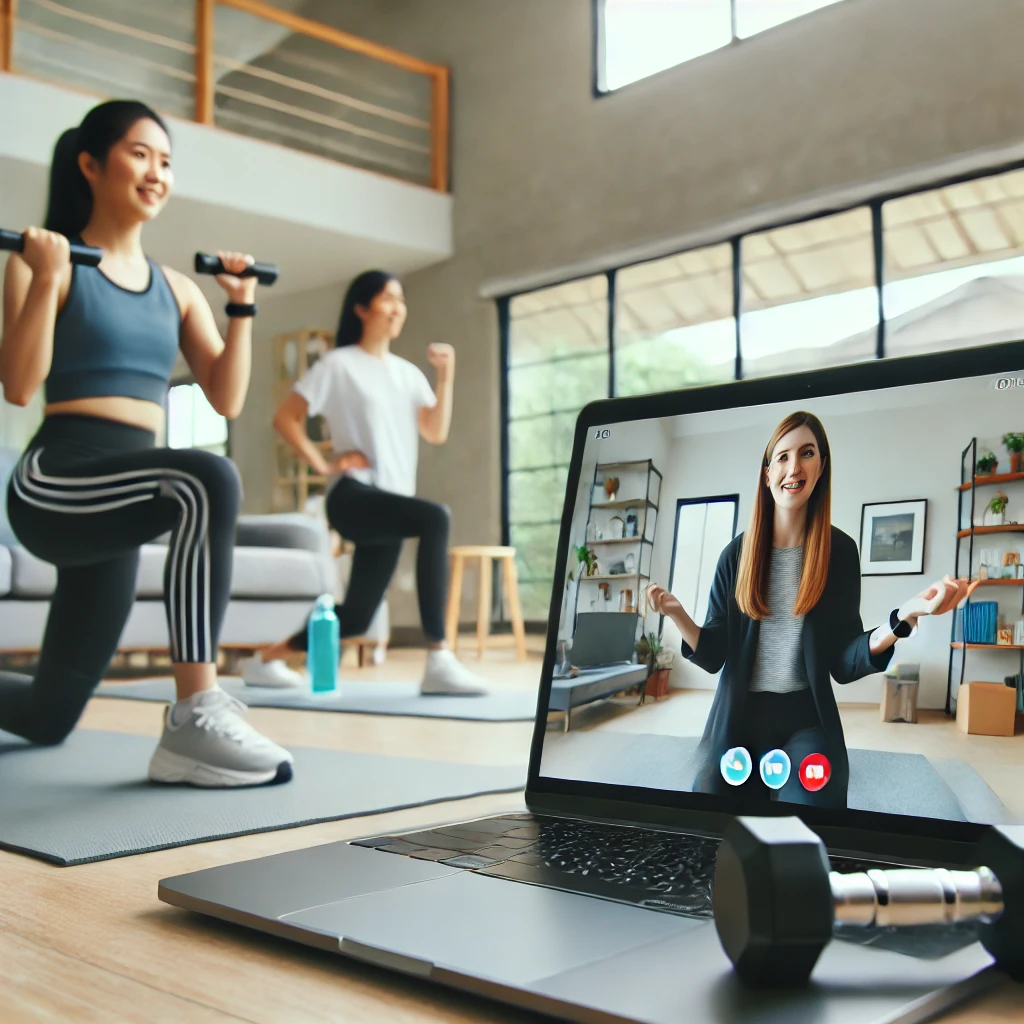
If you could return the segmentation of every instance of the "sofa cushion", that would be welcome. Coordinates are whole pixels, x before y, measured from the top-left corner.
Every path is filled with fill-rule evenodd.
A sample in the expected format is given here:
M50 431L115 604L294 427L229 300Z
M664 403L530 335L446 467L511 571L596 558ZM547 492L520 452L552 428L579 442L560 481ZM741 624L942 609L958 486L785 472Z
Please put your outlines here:
M37 558L21 546L15 546L8 549L12 560L12 577L10 589L11 596L25 598L48 598L53 592L56 582L56 569L51 565Z
M20 456L21 452L8 448L0 448L0 545L13 545L18 543L7 519L6 500L7 486L11 474Z
M0 597L5 597L10 593L12 580L12 561L9 549L5 546L0 546Z

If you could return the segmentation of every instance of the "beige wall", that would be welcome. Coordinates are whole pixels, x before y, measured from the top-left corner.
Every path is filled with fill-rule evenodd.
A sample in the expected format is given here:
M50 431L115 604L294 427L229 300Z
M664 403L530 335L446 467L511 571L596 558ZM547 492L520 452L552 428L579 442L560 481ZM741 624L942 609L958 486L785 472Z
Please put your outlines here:
M455 258L405 279L412 312L401 349L419 360L429 341L450 340L459 351L452 439L444 449L423 452L419 492L453 507L455 542L497 542L500 537L500 441L498 328L494 304L480 297L481 288L493 280L557 271L582 261L706 229L742 214L927 166L946 157L1024 142L1024 104L1020 101L1019 40L1024 37L1024 5L1017 0L849 0L597 100L592 96L591 0L325 0L307 5L304 13L453 68L452 182L455 201ZM269 415L258 371L244 422L261 438ZM393 622L416 623L412 594L393 595ZM248 507L255 508L261 488L247 477ZM332 322L341 294L323 305ZM310 321L295 312L291 326Z

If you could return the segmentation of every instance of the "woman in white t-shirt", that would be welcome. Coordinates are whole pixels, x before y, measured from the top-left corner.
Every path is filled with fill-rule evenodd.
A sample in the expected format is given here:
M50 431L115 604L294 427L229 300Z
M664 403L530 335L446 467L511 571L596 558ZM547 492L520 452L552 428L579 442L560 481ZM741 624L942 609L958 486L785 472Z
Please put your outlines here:
M397 567L403 539L418 538L417 587L422 626L430 647L421 689L424 694L478 695L485 692L479 679L462 666L445 644L444 613L447 599L449 514L444 506L414 497L419 439L442 445L448 438L452 406L455 354L450 344L430 344L426 357L438 374L435 390L416 366L390 351L391 343L400 335L406 316L404 293L398 278L380 271L367 271L352 281L344 301L334 349L317 362L283 402L274 419L275 429L317 473L330 478L326 500L327 518L332 527L355 547L344 603L336 607L342 639L366 633ZM302 677L287 668L283 659L307 648L307 632L303 629L243 663L243 678L252 685L284 687L302 685ZM324 416L335 452L328 460L305 432L308 416Z

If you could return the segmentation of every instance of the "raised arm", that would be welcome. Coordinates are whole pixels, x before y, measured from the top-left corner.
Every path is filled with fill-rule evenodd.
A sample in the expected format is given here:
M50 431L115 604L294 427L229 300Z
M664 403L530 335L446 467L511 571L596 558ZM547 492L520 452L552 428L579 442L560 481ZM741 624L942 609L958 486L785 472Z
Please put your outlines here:
M62 235L37 228L28 228L25 233L24 254L10 254L5 273L3 304L3 329L0 341L0 379L6 400L21 407L28 404L48 375L52 361L54 328L62 294L70 277L69 240Z
M419 414L419 429L421 437L429 443L437 445L445 444L449 435L453 403L453 395L455 368L455 352L453 346L446 344L431 344L427 350L427 359L437 372L437 382L435 388L436 404L421 408Z

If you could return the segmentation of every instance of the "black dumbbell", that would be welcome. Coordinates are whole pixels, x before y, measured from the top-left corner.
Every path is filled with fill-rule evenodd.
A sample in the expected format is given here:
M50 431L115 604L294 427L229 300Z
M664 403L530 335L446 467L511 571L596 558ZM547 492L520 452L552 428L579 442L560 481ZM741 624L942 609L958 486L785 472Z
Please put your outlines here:
M70 261L75 264L93 267L98 266L102 258L102 249L78 243L70 242ZM24 234L17 232L0 229L0 250L23 252L24 248Z
M998 965L1017 981L1024 981L1024 826L988 827L978 844L978 859L987 866L971 871L905 868L842 874L831 871L825 843L798 818L740 818L732 821L719 846L712 902L716 929L724 949L741 979L753 987L793 986L806 983L822 950L833 936L833 929L935 924L979 921L979 939Z
M237 276L244 277L256 277L261 285L272 285L277 279L279 275L279 269L275 264L255 262ZM195 256L194 268L196 273L214 275L227 273L220 258L197 252Z

